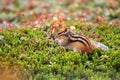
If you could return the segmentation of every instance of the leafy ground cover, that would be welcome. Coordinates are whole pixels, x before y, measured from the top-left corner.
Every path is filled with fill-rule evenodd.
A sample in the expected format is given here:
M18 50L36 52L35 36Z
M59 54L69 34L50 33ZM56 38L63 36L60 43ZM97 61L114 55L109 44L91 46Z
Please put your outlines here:
M2 0L0 4L0 31L0 80L81 80L119 80L120 78L120 23L119 19L120 19L119 13L120 5L119 0L101 0L98 3L97 0L62 0L58 1L52 0L51 1L45 0L40 1L36 0L28 0L24 1L20 0ZM54 29L64 27L70 27L70 25L74 27L77 33L84 34L97 41L99 41L105 44L109 47L108 51L104 52L99 49L94 50L91 54L87 54L81 55L76 52L74 52L69 49L61 47L54 42L50 37L50 32Z
M73 80L73 79L77 80L81 79L86 80L94 80L92 79L101 80L118 80L120 77L119 78L120 70L120 40L119 42L120 36L120 27L114 26L102 26L97 25L95 29L95 34L101 37L100 41L107 45L108 45L109 49L108 51L104 52L100 50L96 50L92 53L89 55L85 54L81 56L79 53L71 51L71 50L58 46L55 42L48 38L45 30L38 29L32 30L34 29L26 28L14 29L10 31L5 30L2 32L0 32L0 61L1 70L4 73L0 73L6 75L4 70L5 66L8 66L8 71L12 69L12 73L16 73L19 77L24 79L27 80L37 80L46 79L44 80L51 79L56 80L58 79L63 80L61 79ZM76 22L76 26L78 30L78 32L81 32L79 26ZM94 27L89 25L86 29ZM87 31L85 31L85 33L90 33ZM91 36L93 35L88 35Z

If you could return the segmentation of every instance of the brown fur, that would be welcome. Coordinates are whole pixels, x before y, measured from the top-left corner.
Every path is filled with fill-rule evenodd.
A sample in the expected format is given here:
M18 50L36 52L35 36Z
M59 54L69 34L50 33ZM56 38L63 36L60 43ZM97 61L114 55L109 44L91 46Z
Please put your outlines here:
M89 53L93 51L94 47L90 41L89 38L88 38L84 36L87 41L88 41L90 46L89 45L89 49L85 44L82 44L84 43L79 40L73 40L72 41L68 35L70 33L66 33L66 31L68 30L64 29L66 30L60 32L60 34L59 34L55 37L55 41L61 46L67 47L73 50L74 51L76 51L82 53L82 54L86 52L87 53ZM75 38L76 39L80 37L73 37L73 39ZM72 35L72 32L71 33ZM73 34L73 36L74 36L74 35Z

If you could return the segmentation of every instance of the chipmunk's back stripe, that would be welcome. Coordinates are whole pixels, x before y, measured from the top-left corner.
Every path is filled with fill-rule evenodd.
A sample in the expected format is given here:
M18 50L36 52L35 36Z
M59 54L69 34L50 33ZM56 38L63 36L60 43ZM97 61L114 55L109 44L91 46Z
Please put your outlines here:
M71 41L75 42L73 41L78 41L82 43L90 49L91 47L91 43L88 38L83 35L77 35L70 32L68 33L67 33L69 37L71 40ZM59 33L58 34L58 35L62 35L66 33L67 30L65 30Z
M73 37L77 38L81 38L85 40L88 44L90 47L90 42L88 38L83 35L73 35Z
M69 37L76 41L80 41L81 42L89 48L91 48L89 40L87 39L88 38L82 35L72 35L71 33Z
M77 41L82 43L86 46L88 46L82 39L80 40L71 40L72 42L76 42Z
M85 40L80 38L81 37L77 38L74 37L70 34L68 35L72 41L77 41L82 42L85 46L89 47L88 42L87 44Z

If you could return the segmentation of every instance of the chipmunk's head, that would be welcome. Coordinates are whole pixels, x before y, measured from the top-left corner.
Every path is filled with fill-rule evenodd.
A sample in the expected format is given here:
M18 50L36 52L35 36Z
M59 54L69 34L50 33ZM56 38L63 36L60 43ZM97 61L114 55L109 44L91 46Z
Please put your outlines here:
M70 29L66 28L66 29L61 30L63 31L57 32L59 33L55 36L55 40L59 45L63 46L67 46L69 44L70 40L68 36L69 32L70 34Z

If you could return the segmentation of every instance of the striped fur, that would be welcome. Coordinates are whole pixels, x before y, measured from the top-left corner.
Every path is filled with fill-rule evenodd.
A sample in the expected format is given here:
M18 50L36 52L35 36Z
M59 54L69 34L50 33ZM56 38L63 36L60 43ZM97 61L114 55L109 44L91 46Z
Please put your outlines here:
M88 38L82 35L75 35L77 34L72 35L70 32L68 35L71 41L77 41L81 42L88 48L92 47L90 46L90 42Z
M87 37L83 35L79 34L80 35L76 34L69 29L68 28L66 29L62 30L64 31L59 32L55 39L56 42L60 45L64 47L67 47L73 50L73 51L77 51L78 52L83 53L87 52L88 53L92 52L95 48L100 48L104 51L108 50L109 48L105 45L99 42L94 42L96 41L91 40Z
M88 40L90 39L83 35L78 34L80 35L74 33L69 29L64 29L66 30L59 32L61 33L58 33L59 36L63 35L67 35L70 39L71 42L76 42L77 41L84 44L86 47L86 48L90 50L93 49L93 46L90 40Z

